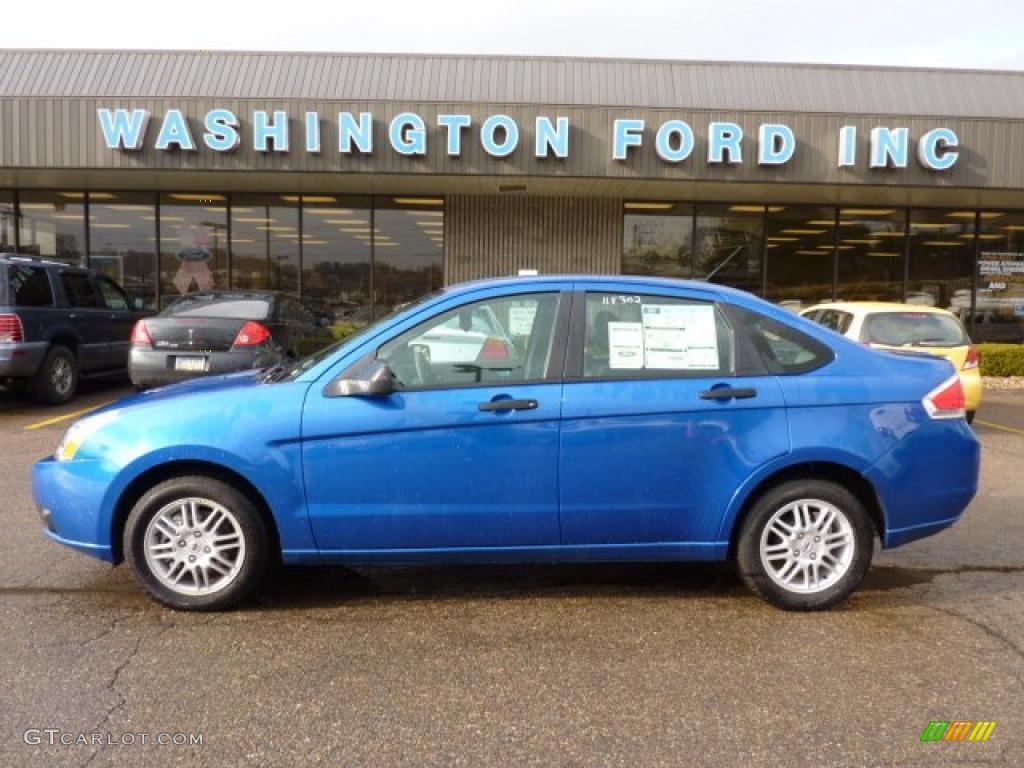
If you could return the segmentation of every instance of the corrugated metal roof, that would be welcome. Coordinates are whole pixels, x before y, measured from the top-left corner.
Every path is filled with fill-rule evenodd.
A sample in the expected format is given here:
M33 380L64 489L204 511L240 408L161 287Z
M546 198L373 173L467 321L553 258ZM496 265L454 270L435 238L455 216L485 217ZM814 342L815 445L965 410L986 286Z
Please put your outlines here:
M181 97L286 99L293 98L352 101L459 102L728 110L1010 118L1024 118L1024 72L838 66L830 65L437 55L160 51L0 50L0 97L82 97L127 98Z

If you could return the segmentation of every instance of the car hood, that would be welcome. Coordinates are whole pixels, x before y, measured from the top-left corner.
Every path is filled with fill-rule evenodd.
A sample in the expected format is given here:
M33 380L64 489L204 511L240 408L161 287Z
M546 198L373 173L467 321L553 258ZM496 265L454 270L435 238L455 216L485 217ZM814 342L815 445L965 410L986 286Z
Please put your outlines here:
M249 388L263 384L261 377L262 371L247 370L239 372L221 375L195 378L131 395L116 401L94 412L96 414L112 410L141 407L199 394L211 393L224 390Z

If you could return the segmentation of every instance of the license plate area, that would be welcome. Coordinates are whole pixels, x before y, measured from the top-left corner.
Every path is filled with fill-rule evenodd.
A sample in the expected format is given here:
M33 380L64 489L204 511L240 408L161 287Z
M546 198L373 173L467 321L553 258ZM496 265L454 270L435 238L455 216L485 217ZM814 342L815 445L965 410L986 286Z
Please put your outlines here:
M208 365L208 358L201 356L176 356L174 362L174 368L177 371L190 372L206 372Z

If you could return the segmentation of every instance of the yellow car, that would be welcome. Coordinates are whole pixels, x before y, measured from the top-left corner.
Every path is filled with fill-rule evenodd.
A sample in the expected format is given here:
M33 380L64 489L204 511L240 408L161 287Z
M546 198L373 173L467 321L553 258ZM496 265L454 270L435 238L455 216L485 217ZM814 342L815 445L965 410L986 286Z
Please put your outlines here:
M883 349L910 349L944 357L952 362L959 373L966 397L967 421L971 422L982 400L982 382L980 372L980 356L959 319L949 311L931 306L899 303L850 301L817 304L801 312L802 316L872 347Z

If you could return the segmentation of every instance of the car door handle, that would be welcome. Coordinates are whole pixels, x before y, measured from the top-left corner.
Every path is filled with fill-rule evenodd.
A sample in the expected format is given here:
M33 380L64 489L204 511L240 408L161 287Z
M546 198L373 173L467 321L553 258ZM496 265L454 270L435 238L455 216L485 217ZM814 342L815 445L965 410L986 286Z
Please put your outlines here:
M747 399L756 397L758 391L753 388L742 388L721 387L714 388L701 392L699 396L701 399L708 400Z
M538 401L534 399L498 399L479 404L479 411L501 411L524 410L532 410L538 408Z

